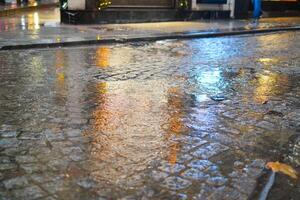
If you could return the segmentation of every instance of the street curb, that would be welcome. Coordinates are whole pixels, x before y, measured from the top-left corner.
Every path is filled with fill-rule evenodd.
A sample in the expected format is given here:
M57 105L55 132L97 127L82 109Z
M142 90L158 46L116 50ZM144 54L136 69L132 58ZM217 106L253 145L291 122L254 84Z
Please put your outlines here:
M152 42L161 40L176 39L183 39L210 38L241 35L253 34L257 34L277 32L292 31L300 31L300 26L295 27L284 27L267 29L245 30L222 32L206 33L208 32L192 33L184 33L153 36L147 36L127 38L111 38L95 40L87 40L67 42L47 43L28 44L22 45L15 45L1 46L0 51L9 50L35 49L40 48L53 48L62 47L81 46L85 45L116 44L121 44L133 42Z
M49 4L44 4L33 6L28 6L17 8L9 9L5 10L1 10L0 13L0 17L10 16L11 15L15 14L19 12L34 11L38 9L43 9L55 7L57 7L60 5L57 3L47 3Z

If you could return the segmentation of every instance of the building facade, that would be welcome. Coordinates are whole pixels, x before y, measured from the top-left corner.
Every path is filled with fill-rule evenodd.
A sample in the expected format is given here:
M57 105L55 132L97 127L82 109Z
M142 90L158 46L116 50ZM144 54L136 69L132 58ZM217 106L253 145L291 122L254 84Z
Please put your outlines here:
M171 9L177 7L180 0L111 0L111 4L110 7L113 8L167 8ZM230 6L234 0L187 0L187 2L189 6L192 10L216 10L214 9L220 10L224 10L222 9L229 10L228 6ZM95 8L97 4L98 0L67 0L69 7L70 11L71 10L96 9Z
M64 23L78 23L76 24L85 23L83 24L92 23L117 23L140 22L166 21L183 20L229 18L233 10L232 2L236 0L110 0L111 2L108 8L99 11L98 7L99 3L99 0L63 0L65 5L61 12L61 21ZM182 8L181 2L186 3L187 7Z
M93 23L117 23L140 22L166 21L183 20L206 19L235 18L246 18L251 16L252 4L252 0L110 0L111 3L107 9L99 10L98 8L100 0L62 0L66 6L61 10L61 21L64 23L84 24ZM281 11L292 10L299 11L300 0L263 0L263 11ZM181 6L182 1L186 3L187 7L183 8Z

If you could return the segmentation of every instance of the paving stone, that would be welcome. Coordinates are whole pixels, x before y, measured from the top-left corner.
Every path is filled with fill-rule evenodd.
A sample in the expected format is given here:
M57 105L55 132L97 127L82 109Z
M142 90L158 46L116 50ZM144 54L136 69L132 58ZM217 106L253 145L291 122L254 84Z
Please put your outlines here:
M199 188L199 192L193 195L192 199L195 200L204 200L209 199L209 195L210 196L216 191L217 191L218 188L214 187L212 187L204 183L202 183Z
M55 200L57 199L51 196L48 197L42 199L45 200Z
M57 171L66 170L69 164L69 162L67 160L63 159L55 159L57 160L53 160L49 161L48 165L50 168L51 169L55 171Z
M266 162L264 160L260 159L257 159L253 161L250 165L250 167L258 168L263 169L265 166Z
M30 176L30 180L31 178L34 182L43 183L51 181L52 179L50 176L45 173L40 174L36 173L37 174L31 174Z
M67 140L62 140L64 141L51 141L51 143L55 149L57 146L57 148L61 148L64 149L62 148L74 147L74 145L71 141Z
M73 161L77 161L75 162L79 161L82 161L86 159L86 155L83 153L74 153L76 152L72 153L69 155L69 158Z
M190 140L186 142L188 143L184 145L182 149L183 152L188 152L195 148L196 148L207 143L207 141L205 140L199 139L197 140Z
M263 171L263 168L259 168L247 167L249 168L244 168L244 170L247 174L247 175L256 179L257 178L261 176Z
M84 153L80 147L76 147L72 146L70 147L63 147L61 150L64 155L68 155L71 160L76 161L81 161L85 159L85 157Z
M45 156L48 155L52 152L51 149L50 149L47 147L38 147L40 148L32 147L34 148L30 148L29 153L29 155L36 155L41 157L39 158L44 158L49 156Z
M44 192L37 186L30 186L32 187L27 187L22 189L18 189L13 191L14 195L16 199L24 199L28 200L41 198L42 197L46 195L45 192Z
M126 189L134 189L140 187L142 187L144 182L145 182L145 181L144 177L140 174L135 174L133 175L125 178L121 178L117 181L117 185L121 188Z
M71 130L66 130L66 133L68 137L78 137L82 136L82 131L79 129L69 129Z
M213 165L213 163L207 160L194 160L187 165L193 168L196 169L197 169L201 171L202 171Z
M9 156L22 155L26 154L28 150L27 147L19 146L18 147L8 148L7 148L2 151L3 155Z
M0 141L0 148L8 148L17 147L19 145L19 141L15 138L1 138Z
M83 152L80 147L72 146L68 147L63 147L61 150L64 155L68 155L74 153L83 153Z
M227 151L229 148L225 146L218 143L213 143L206 146L202 146L197 149L197 150L192 153L193 155L203 159L207 159L217 155L221 153L222 152Z
M0 180L1 182L4 178L4 174L0 172Z
M248 197L242 193L241 193L234 189L229 187L223 187L216 189L209 197L208 199L215 200L244 200L248 199Z
M162 186L166 187L172 190L177 190L184 189L190 186L191 184L191 182L187 180L183 179L179 177L173 176L167 178L163 181Z
M248 177L246 177L242 175L243 176L241 176L237 178L232 180L232 186L237 189L238 189L238 191L248 196L252 194L256 186L256 180L252 179Z
M150 175L152 179L153 178L156 182L159 182L163 180L167 177L168 177L169 174L164 172L158 171L153 170Z
M228 176L232 178L238 178L240 175L239 171L234 171L228 174Z
M259 127L267 130L271 130L269 131L275 130L276 127L275 126L273 123L266 121L260 121L262 122L258 122L257 125Z
M68 188L64 186L64 180L60 179L59 180L48 182L41 185L41 187L45 190L50 194L55 194L59 192L63 191Z
M240 131L236 129L229 127L222 127L218 129L221 131L223 131L231 134L236 135L240 134Z
M13 126L8 124L2 124L0 128L0 132L5 131L9 131L13 130Z
M17 165L14 163L1 163L0 166L0 170L8 170L17 169Z
M231 119L235 119L238 115L236 112L232 111L228 111L221 114L226 117Z
M15 160L17 161L15 162L22 163L32 163L37 162L37 159L35 157L28 155L22 155L20 156L16 156Z
M176 163L174 164L166 163L167 162L163 163L160 167L157 168L160 170L166 172L170 174L177 173L181 171L185 168L184 165L183 165Z
M22 132L18 138L20 140L41 140L44 135L43 133L26 132L25 132L23 132L23 134Z
M239 161L235 161L234 163L234 167L239 169L243 168L245 164L244 163Z
M11 158L7 156L0 156L0 164L7 164L12 163Z
M213 165L209 166L207 169L203 170L207 173L208 173L213 176L220 176L221 175L220 172L219 168L215 165Z
M194 156L192 156L188 154L181 153L181 154L177 156L176 162L182 164L186 163L194 158L192 157Z
M59 133L53 132L49 130L46 130L45 133L44 132L46 138L50 141L60 141L65 139L65 137L64 133L60 132Z
M180 200L184 200L188 199L188 196L186 194L182 193L171 192L171 193L174 197L174 199Z
M190 179L200 181L204 181L209 178L209 175L199 170L199 169L192 168L187 170L181 175L183 178Z
M217 177L212 177L208 178L206 182L210 185L215 186L223 186L227 181L227 179L223 177L219 177L221 176Z
M155 194L155 191L151 188L147 186L143 186L138 193L138 194L143 196L144 197L149 198L153 198Z
M87 189L96 187L97 184L93 179L89 178L83 178L77 181L77 185L79 185L79 186L84 188Z
M22 176L23 177L18 177L11 179L3 181L3 183L6 189L8 189L8 190L17 188L24 187L28 185L28 181L27 181L26 177Z
M1 132L0 130L0 137L7 138L12 138L17 136L17 132L15 131L5 131Z
M28 164L21 164L20 167L22 169L27 173L30 174L34 173L43 172L47 170L47 167L43 164L30 163Z
M13 197L12 199L6 191L0 191L0 200L13 200Z

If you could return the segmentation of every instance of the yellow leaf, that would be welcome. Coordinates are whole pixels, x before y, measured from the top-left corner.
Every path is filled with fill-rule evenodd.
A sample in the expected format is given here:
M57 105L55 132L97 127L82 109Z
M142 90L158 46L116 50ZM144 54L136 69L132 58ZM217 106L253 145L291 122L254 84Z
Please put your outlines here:
M266 167L270 169L275 172L281 172L295 179L299 178L297 177L297 173L295 169L294 169L290 166L286 164L282 163L281 163L277 161L278 162L268 162L266 165Z

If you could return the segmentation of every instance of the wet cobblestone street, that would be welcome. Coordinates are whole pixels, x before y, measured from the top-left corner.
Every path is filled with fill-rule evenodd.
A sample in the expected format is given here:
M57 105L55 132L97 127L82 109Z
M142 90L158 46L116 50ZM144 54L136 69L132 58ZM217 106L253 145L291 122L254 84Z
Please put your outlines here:
M99 200L110 199L192 199L196 200L209 199L252 199L265 183L261 177L269 173L264 167L266 162L279 160L289 164L299 171L300 163L300 98L300 36L298 31L285 33L204 39L159 41L152 43L134 43L126 45L100 46L0 52L0 199L46 199L73 199ZM297 199L300 194L299 180L293 180L279 173L269 199Z

